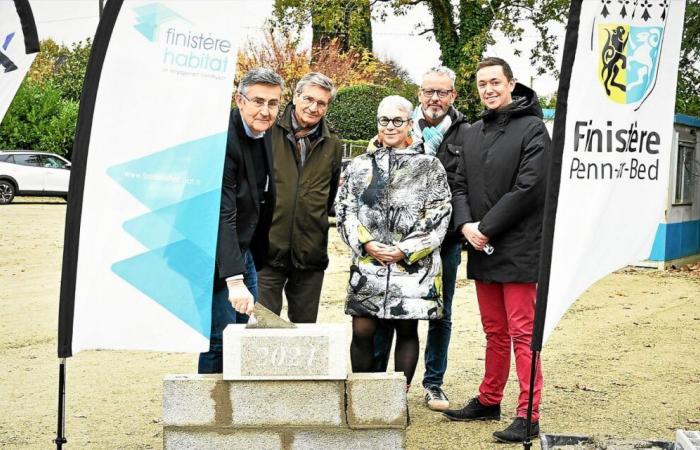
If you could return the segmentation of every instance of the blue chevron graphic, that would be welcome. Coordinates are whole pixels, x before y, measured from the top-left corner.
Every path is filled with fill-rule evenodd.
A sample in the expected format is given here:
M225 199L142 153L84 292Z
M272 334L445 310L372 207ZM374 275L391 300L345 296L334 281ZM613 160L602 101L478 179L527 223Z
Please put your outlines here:
M207 229L201 225L214 223L218 224L220 197L220 189L203 194L186 201L157 210L124 223L124 229L145 246L149 248L157 248L177 242L184 239L189 239L209 256L215 259L217 233Z
M4 41L2 45L2 49L6 51L9 46L10 42L11 42L15 35L15 32L11 32L6 36Z
M183 240L113 264L112 271L205 337L209 338L211 325L211 309L214 260L189 241Z
M184 143L138 159L109 168L106 173L137 199L152 210L158 209L184 201L211 191L220 190L227 133L221 133Z
M151 3L146 5L140 6L133 9L137 17L137 24L133 27L147 39L153 43L157 40L159 26L165 23L177 18L185 20L183 17L159 3Z
M211 323L211 306L222 176L227 133L220 133L178 145L107 169L107 174L128 192L152 211L124 222L123 228L149 250L144 253L112 264L113 272L204 336L209 338Z

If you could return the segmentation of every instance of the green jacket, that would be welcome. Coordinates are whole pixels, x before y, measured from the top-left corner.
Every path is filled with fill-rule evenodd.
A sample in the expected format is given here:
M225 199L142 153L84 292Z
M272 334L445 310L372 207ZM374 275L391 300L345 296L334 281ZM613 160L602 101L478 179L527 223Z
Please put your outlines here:
M343 145L337 134L330 129L324 118L321 122L321 136L309 153L301 172L297 165L296 147L292 132L291 117L293 105L289 104L282 116L271 130L277 198L269 235L268 265L278 268L306 270L325 270L328 265L327 245L328 237L328 213L335 199L340 175Z

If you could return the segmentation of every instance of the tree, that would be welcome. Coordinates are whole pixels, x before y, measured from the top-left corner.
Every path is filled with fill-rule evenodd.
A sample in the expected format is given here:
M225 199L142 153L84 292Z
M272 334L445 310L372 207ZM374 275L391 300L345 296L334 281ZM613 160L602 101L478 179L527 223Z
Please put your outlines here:
M372 51L372 31L370 7L370 0L275 0L274 13L276 23L282 27L297 33L310 23L312 27L312 49L317 50L334 40L338 45L338 49L342 52L346 52L352 49Z
M522 41L525 32L524 24L529 23L539 35L539 42L531 50L530 58L538 73L556 73L555 55L559 47L550 30L551 22L562 22L566 19L569 5L569 0L354 0L345 3L352 6L353 11L362 10L362 15L369 17L371 13L381 20L391 11L397 14L408 14L416 5L423 4L431 14L431 26L420 27L419 34L432 33L439 46L441 63L455 70L457 74L458 107L473 119L481 109L474 88L476 64L483 58L488 45L494 43L494 36L498 31L516 45ZM338 20L337 5L344 3L339 0L275 0L275 14L282 24L300 29L312 20L316 23L331 24ZM516 54L520 53L516 46Z
M700 59L700 4L696 1L687 1L686 6L684 31L681 50L681 55L679 63L678 84L678 88L676 100L676 112L682 113L695 116L700 116L700 70L697 63Z
M50 81L43 83L26 79L21 86L8 110L0 127L0 148L17 149L29 149L53 152L64 156L70 151L73 141L78 112L78 101L62 99L60 89Z
M40 44L41 49L26 77L31 80L42 83L51 80L60 91L62 98L78 101L82 90L83 82L91 49L91 41L88 37L85 42L81 41L73 44L70 48L64 45L58 45L52 39L43 40Z
M373 56L368 50L351 48L345 52L340 51L342 44L336 40L329 41L326 45L315 51L313 59L309 50L299 49L298 40L290 38L290 35L279 32L268 31L263 42L259 43L250 40L238 55L237 79L252 68L261 66L269 68L280 74L287 86L283 94L285 102L291 98L291 91L302 76L311 71L321 72L332 79L337 88L359 84L374 84L387 86L405 96L415 96L419 87L412 83L407 72L394 63L381 61Z
M9 108L0 126L0 148L29 149L47 151L69 156L72 148L77 120L79 99L82 91L84 77L91 48L91 43L89 39L85 42L74 43L71 48L57 44L51 40L45 40L40 43L41 49Z
M517 48L522 41L525 31L524 24L530 24L539 35L538 43L531 50L530 59L539 74L548 73L557 74L555 55L559 47L550 30L551 22L563 22L568 14L569 0L460 0L456 2L452 0L376 0L376 3L392 9L398 14L406 14L417 4L424 4L431 14L432 28L424 27L418 34L432 33L441 51L440 61L457 72L458 108L473 119L482 110L474 88L476 65L485 55L488 45L494 43L494 36L498 31L515 45L515 54L519 55L523 51Z

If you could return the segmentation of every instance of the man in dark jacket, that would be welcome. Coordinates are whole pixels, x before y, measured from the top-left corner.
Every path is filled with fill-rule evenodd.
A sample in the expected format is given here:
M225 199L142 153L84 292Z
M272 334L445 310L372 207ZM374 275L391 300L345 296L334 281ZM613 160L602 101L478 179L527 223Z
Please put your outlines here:
M413 112L413 135L422 139L425 152L438 158L446 171L450 189L454 191L454 182L458 167L460 154L464 144L469 124L463 115L452 106L457 95L454 85L456 76L453 70L443 66L431 68L423 76L421 86L418 94L420 103ZM424 358L425 370L423 380L424 398L427 405L431 410L444 411L450 406L448 400L441 388L447 366L448 350L451 334L451 312L458 268L461 262L461 251L463 239L461 233L454 231L447 234L442 244L440 253L443 266L443 291L444 313L443 318L430 321ZM382 371L386 370L387 360L391 344L391 330L382 329L376 335L375 342L377 363L376 368ZM454 229L454 223L450 223L450 230Z
M282 291L287 299L289 320L298 323L312 323L316 321L325 269L328 265L327 247L329 226L328 214L336 195L340 174L343 149L341 140L329 126L324 117L335 95L335 89L330 79L319 73L309 73L298 82L295 89L293 100L271 131L274 158L277 199L269 235L270 244L266 266L259 271L258 278L260 293L260 303L279 315L282 308Z
M510 367L511 346L514 350L520 389L516 419L504 430L493 433L497 441L520 442L524 437L529 391L531 360L530 348L533 326L545 187L550 143L536 95L532 90L516 82L508 64L500 58L487 58L477 66L477 87L482 102L486 108L481 119L470 128L462 154L452 201L454 222L469 242L467 270L468 278L474 279L482 323L486 339L485 373L477 395L463 409L447 411L443 414L452 420L499 420L501 402ZM534 392L532 438L539 433L538 410L542 385L542 373L538 366Z
M279 108L283 82L280 76L270 70L261 68L251 70L241 79L235 99L238 108L231 111L223 176L212 311L212 323L209 351L200 355L198 373L222 373L222 332L229 323L246 323L257 296L256 264L261 265L267 255L267 238L275 200L271 136L266 132L274 123Z

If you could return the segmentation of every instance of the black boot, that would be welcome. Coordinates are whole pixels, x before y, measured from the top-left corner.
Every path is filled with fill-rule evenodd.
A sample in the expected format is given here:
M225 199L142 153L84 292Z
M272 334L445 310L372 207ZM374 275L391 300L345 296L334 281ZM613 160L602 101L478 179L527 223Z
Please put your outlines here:
M500 404L492 405L484 405L480 403L478 397L475 397L470 400L466 406L461 409L455 410L447 410L443 412L444 416L453 421L493 420L500 420L501 411Z
M494 432L493 436L498 442L516 443L524 441L526 432L526 419L522 417L516 417L512 423L505 429L501 431ZM539 422L532 422L531 426L529 439L536 438L539 434Z

